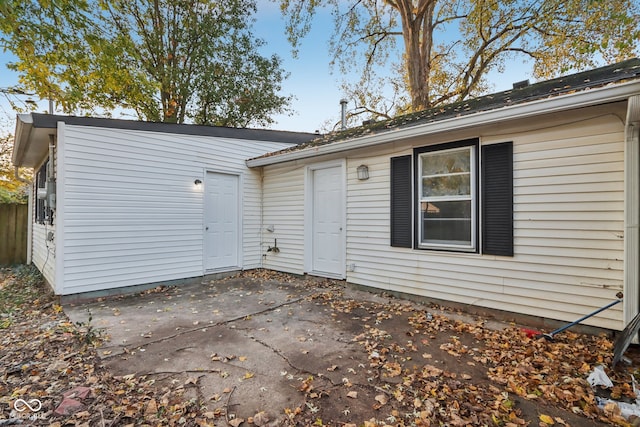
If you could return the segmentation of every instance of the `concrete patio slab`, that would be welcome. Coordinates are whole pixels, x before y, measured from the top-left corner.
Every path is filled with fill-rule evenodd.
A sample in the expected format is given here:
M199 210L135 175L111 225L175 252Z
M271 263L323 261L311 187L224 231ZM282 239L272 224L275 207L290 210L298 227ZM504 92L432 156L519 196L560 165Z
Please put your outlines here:
M328 286L344 286L336 282L314 278L300 279L286 283L245 278L232 278L150 291L140 294L65 306L65 311L73 322L87 323L90 315L92 327L104 329L109 339L97 352L115 375L137 375L171 383L176 387L189 388L194 397L206 400L211 411L224 408L230 418L237 417L246 419L265 410L275 426L283 421L285 408L294 408L303 404L304 396L296 389L307 376L326 376L337 383L342 382L341 373L331 374L331 368L349 361L353 372L366 361L357 359L358 349L353 339L354 332L349 324L331 316L330 311L314 302L310 297ZM379 299L376 295L352 289L360 298Z
M490 387L486 369L474 362L482 346L472 334L456 332L454 317L473 325L480 321L485 328L503 329L507 324L451 312L443 312L427 305L361 290L339 281L309 277L299 278L277 273L248 273L234 277L181 286L149 290L140 294L67 305L63 308L73 322L91 323L92 327L102 328L110 338L97 350L104 364L116 376L135 375L172 389L183 389L185 398L194 400L223 421L223 425L249 425L233 421L253 419L254 425L265 426L288 425L289 416L302 408L310 421L319 413L329 425L341 425L374 417L391 418L416 414L378 411L383 400L395 398L392 391L401 389L403 380L400 371L428 368L450 372L452 376ZM422 326L412 326L411 316L425 316L433 314L433 333L416 329ZM534 420L537 416L536 405L522 400L521 405ZM393 351L394 355L382 370L376 358L385 358L384 351ZM583 426L597 425L578 417ZM576 415L555 411L563 417ZM383 340L389 348L377 347Z

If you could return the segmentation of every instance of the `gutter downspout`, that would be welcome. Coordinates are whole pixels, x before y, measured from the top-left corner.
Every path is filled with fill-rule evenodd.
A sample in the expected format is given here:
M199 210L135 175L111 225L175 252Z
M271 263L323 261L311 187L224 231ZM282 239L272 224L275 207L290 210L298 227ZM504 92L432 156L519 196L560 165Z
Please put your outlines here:
M625 138L624 161L625 178L624 197L625 203L624 234L624 302L623 311L624 321L623 328L631 321L640 310L640 191L640 95L635 95L628 98L627 111L625 126Z
M28 223L27 238L27 253L26 264L31 266L33 257L33 234L34 212L34 194L35 190L32 184L29 189L28 198L28 218L27 225Z
M264 250L265 239L264 232L264 176L264 168L260 168L259 172L260 174L260 227L259 231L260 243L259 249L260 247L260 268L265 268L266 254Z
M30 184L33 182L21 176L20 175L19 170L19 166L15 166L14 173L15 178L19 181L26 184Z
M55 141L55 137L53 134L49 134L49 143L48 147L49 153L49 161L48 176L48 180L53 180L55 176L55 162L54 153Z

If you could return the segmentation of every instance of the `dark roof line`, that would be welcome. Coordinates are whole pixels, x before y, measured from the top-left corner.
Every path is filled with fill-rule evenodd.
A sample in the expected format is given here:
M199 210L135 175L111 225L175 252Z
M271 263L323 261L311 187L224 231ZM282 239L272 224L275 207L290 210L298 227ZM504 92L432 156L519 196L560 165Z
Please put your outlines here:
M430 123L471 114L534 101L603 86L613 83L640 78L640 59L634 58L622 62L599 68L532 84L521 88L508 90L439 106L425 110L354 128L327 134L317 138L309 143L315 146L346 140L361 136L376 134L391 130ZM304 148L307 144L282 150L290 151Z
M295 132L264 129L238 128L185 124L178 124L105 118L71 116L31 113L34 128L56 128L59 121L72 125L99 127L119 129L147 131L190 135L205 136L275 142L294 144L305 143L319 136L313 133Z

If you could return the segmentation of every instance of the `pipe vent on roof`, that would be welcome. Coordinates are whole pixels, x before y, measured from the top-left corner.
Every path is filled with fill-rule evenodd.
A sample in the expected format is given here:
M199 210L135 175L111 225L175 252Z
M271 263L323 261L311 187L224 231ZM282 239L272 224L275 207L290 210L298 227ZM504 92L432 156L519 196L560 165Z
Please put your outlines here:
M340 100L341 108L341 130L346 130L347 127L346 122L346 109L348 101L346 99L342 99Z
M529 86L530 84L529 80L528 79L513 83L513 89L521 89Z

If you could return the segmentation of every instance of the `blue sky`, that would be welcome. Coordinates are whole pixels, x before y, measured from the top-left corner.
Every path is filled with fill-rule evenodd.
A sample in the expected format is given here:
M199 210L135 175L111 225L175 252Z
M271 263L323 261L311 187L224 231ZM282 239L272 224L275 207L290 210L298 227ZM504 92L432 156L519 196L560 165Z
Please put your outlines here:
M292 107L295 111L292 116L275 116L276 123L270 127L275 129L310 132L326 129L327 124L334 125L340 118L340 100L344 95L340 89L340 76L331 74L329 63L328 42L333 26L329 10L318 13L310 33L302 42L297 59L292 57L291 48L286 39L283 20L278 5L269 0L258 0L258 10L254 27L254 36L264 39L266 43L262 51L266 56L276 52L283 60L283 68L291 74L283 85L283 94L295 96ZM530 78L526 65L519 61L506 68L510 71L504 75L495 75L492 79L495 91L504 90L510 87L513 82ZM0 133L13 133L15 114L4 97L0 96ZM17 75L7 69L6 64L13 59L8 53L0 52L0 89L17 83ZM48 108L48 102L40 102L38 111L43 112Z

